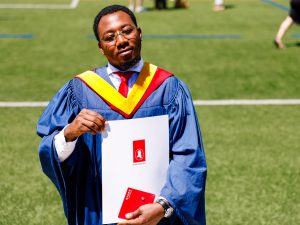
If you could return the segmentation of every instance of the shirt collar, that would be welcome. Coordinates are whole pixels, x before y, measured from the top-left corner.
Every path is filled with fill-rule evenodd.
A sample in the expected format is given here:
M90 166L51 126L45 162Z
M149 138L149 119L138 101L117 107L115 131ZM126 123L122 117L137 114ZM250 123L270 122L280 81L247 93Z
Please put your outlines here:
M127 71L134 71L140 73L144 65L144 62L142 58L136 63L136 64L124 71L124 72ZM107 74L109 75L115 72L119 72L120 70L115 67L108 62L107 70Z

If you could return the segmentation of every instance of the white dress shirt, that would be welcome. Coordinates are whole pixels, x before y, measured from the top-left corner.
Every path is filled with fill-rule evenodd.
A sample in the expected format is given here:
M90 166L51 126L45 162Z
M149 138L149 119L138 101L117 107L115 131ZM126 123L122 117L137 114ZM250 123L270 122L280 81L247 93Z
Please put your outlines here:
M64 130L68 125L54 137L54 143L57 153L59 161L62 162L68 158L74 150L76 145L77 139L75 141L71 142L66 142L64 134ZM144 65L144 61L141 57L141 60L133 66L128 69L128 70L122 72L130 71L134 71L135 72L131 77L128 82L128 89L129 93L137 79L138 75L141 71ZM107 69L107 73L115 88L118 90L121 82L121 80L118 75L114 74L114 72L119 72L120 70L108 63Z

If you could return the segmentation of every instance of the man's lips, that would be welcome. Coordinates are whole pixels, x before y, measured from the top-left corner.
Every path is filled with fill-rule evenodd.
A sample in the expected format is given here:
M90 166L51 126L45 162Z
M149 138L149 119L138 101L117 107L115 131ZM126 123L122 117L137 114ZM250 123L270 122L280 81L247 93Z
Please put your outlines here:
M120 56L124 55L131 54L131 52L134 50L131 48L127 48L129 49L120 50L118 53L118 55L122 55Z

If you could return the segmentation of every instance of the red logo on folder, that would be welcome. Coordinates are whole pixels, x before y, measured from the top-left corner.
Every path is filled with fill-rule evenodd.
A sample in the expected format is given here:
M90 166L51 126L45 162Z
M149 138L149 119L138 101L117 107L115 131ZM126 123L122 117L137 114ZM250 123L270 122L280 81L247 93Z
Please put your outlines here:
M145 162L146 160L146 155L145 144L145 140L135 140L137 141L133 141L133 163L138 163Z
M126 219L125 215L128 213L133 212L143 205L153 203L155 198L155 195L151 193L145 192L131 188L128 188L125 195L120 211L118 217L122 219Z

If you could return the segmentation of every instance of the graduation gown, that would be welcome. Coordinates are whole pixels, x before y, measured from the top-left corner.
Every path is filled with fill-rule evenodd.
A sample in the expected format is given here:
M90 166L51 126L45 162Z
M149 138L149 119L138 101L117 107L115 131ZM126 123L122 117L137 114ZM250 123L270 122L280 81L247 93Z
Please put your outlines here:
M170 219L164 219L158 224L191 225L205 225L205 202L204 195L207 170L200 128L189 91L185 84L174 76L168 75L154 87L150 85L144 92L148 90L148 94L141 97L142 101L137 103L136 107L132 111L125 113L118 109L118 104L113 105L104 97L96 93L87 84L77 77L70 80L58 91L44 111L37 124L37 133L42 138L39 148L39 155L42 169L55 185L62 199L65 214L69 225L102 225L101 155L101 134L93 135L89 133L84 134L78 138L74 151L63 163L59 162L53 139L67 124L71 123L78 113L84 108L96 111L109 120L116 120L164 115L168 115L169 121L169 130L170 162L165 183L160 195L165 197L175 210ZM113 86L106 72L106 66L95 70L96 75L102 78L109 87ZM169 73L161 69L156 68L163 74ZM158 79L163 76L158 73ZM152 65L145 63L145 67ZM115 89L115 95L119 94Z

